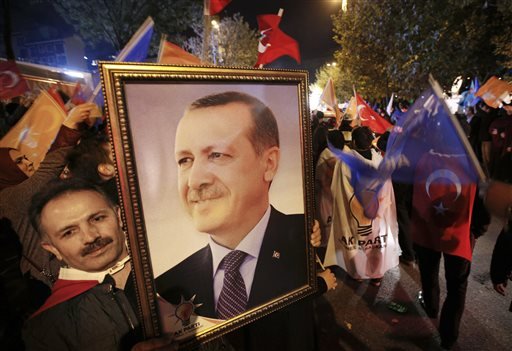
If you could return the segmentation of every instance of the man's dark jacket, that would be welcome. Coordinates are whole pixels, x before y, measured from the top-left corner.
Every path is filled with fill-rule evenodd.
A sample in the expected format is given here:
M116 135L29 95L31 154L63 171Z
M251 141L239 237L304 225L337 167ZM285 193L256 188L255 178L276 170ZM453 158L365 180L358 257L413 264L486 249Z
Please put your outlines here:
M124 291L115 288L113 279L108 275L104 282L79 295L43 311L28 320L24 328L23 337L27 351L36 350L99 350L106 351L129 350L141 337L138 319L131 304L133 289L133 280L129 277Z

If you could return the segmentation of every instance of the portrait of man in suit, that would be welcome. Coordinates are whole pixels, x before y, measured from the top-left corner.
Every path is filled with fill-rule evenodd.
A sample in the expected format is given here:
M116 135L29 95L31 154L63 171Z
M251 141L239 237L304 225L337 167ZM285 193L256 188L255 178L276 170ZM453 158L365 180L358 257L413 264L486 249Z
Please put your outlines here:
M208 244L156 278L156 287L158 294L173 305L185 300L193 300L196 314L217 319L230 319L250 309L266 303L307 284L307 267L304 214L283 214L270 204L269 190L280 163L280 150L278 126L272 110L256 97L242 92L229 91L201 97L187 107L176 129L174 154L178 172L178 191L181 202L197 230L208 235Z

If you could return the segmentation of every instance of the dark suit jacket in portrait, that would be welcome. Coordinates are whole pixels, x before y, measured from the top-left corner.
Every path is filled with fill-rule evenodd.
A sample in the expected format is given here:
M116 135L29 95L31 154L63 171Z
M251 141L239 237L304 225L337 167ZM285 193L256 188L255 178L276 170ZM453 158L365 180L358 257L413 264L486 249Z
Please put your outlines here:
M304 215L286 215L272 208L256 267L254 278L248 302L249 309L268 302L307 284L307 237L305 231ZM308 351L314 349L314 327L313 304L311 298L306 298L260 319L228 334L227 339L235 350L252 351L264 350L271 351ZM156 287L159 294L168 301L174 304L180 303L182 297L188 299L195 295L194 304L203 303L194 311L200 316L216 318L214 302L212 269L212 256L210 247L206 246L163 274L156 278Z
M248 309L258 306L307 284L307 265L306 254L307 248L303 215L286 215L272 208L270 218L265 232L255 271L252 287L248 297ZM216 318L214 301L213 282L212 254L209 244L155 279L157 291L165 300L174 304L178 304L182 297L187 300L195 295L194 304L203 304L195 310L196 314L206 317Z

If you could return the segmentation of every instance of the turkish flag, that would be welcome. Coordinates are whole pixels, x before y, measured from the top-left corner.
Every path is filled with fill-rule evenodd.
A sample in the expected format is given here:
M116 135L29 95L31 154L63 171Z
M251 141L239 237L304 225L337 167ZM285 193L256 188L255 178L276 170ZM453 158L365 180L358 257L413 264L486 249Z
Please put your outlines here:
M476 183L470 179L466 173L468 159L464 156L455 154L451 155L429 152L422 157L416 166L415 179L413 191L413 207L411 219L411 229L414 243L437 251L459 256L471 261L472 255L470 236L470 230L471 216L476 189Z
M9 99L18 96L22 95L25 91L30 90L26 82L22 77L18 68L15 61L9 60L7 61L0 61L0 99Z
M204 3L204 14L207 15L215 15L221 12L231 1L232 0L205 0Z
M362 126L367 126L373 131L378 134L382 134L392 127L392 124L387 121L376 112L356 93L357 111Z
M286 55L292 57L299 65L301 61L298 42L280 30L279 25L282 16L271 14L266 14L257 16L258 26L262 36L258 46L258 59L254 67L256 67L270 63L282 56Z

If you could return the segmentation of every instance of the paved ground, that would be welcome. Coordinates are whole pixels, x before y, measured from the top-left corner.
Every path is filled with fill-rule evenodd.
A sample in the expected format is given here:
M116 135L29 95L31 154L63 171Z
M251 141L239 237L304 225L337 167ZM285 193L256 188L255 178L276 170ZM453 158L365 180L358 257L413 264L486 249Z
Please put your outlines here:
M418 270L414 267L402 265L386 273L381 287L377 288L366 282L358 283L349 278L341 269L335 271L339 281L338 288L325 294L317 299L320 351L340 350L408 350L440 350L440 341L436 326L437 321L428 318L418 303L416 297L420 287ZM508 288L508 295L504 297L494 292L489 275L489 265L494 243L502 224L494 219L487 234L477 240L469 283L465 310L462 320L459 341L453 350L504 350L512 348L512 312L507 311L512 299L512 283ZM405 305L408 309L406 313L401 314L387 308L390 301ZM443 298L445 296L444 277L440 274Z

